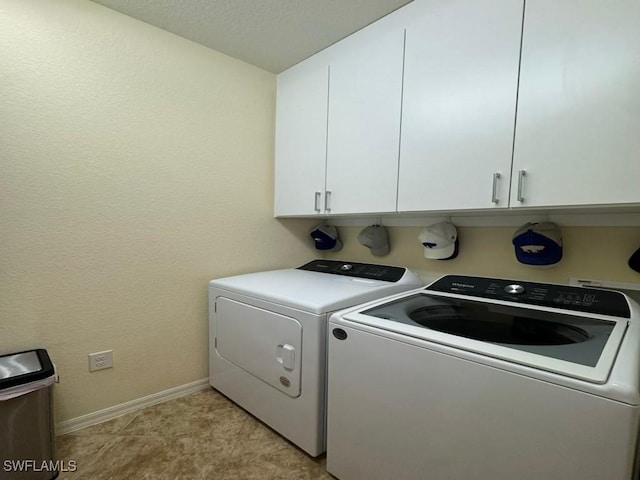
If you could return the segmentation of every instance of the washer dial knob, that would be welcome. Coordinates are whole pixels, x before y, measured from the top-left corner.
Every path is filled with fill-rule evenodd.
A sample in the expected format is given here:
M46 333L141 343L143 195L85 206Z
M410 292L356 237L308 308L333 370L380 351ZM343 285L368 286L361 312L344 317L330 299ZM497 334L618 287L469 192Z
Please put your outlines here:
M525 289L522 285L516 284L509 284L511 285L507 285L504 289L505 292L509 294L522 294L525 290Z

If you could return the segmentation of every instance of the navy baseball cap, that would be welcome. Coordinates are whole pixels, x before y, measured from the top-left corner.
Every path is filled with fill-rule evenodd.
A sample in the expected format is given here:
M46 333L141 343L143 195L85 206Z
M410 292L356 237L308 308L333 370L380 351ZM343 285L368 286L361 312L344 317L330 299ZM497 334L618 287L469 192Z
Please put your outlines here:
M628 262L629 267L634 270L640 273L640 247L639 249L635 251L635 252L630 258Z
M343 246L339 239L336 226L320 224L313 228L310 234L315 243L315 249L320 250L336 252L341 250Z
M513 236L512 241L515 248L515 253L517 260L521 263L529 265L552 265L560 261L563 253L562 238L560 229L555 223L549 222L542 222L540 223L528 223L520 227Z

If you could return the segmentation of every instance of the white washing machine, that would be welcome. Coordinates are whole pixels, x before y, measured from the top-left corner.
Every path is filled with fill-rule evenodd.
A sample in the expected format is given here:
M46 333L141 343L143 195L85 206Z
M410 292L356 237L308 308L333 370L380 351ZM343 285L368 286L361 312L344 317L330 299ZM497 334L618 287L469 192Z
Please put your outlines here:
M640 390L640 313L638 305L623 293L606 290L466 276L445 276L427 287L336 313L329 321L327 470L342 480L432 479L515 480L637 480Z
M326 260L316 260L298 268L255 273L213 280L209 285L210 384L215 388L311 455L316 456L325 451L326 354L326 333L328 316L334 311L399 292L412 289L425 284L407 268Z

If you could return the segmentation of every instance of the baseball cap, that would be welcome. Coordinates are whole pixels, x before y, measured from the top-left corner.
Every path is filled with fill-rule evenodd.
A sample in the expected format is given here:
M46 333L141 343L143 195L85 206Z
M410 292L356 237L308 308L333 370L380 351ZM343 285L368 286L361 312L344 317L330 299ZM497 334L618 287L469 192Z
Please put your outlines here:
M629 267L634 270L640 273L640 247L639 249L635 251L635 252L630 258L628 262Z
M560 261L562 257L563 248L560 228L555 223L549 222L542 222L540 223L528 223L520 227L513 236L512 241L515 248L515 254L518 261L524 264L531 265L551 265Z
M424 228L419 235L419 239L424 247L424 254L425 258L442 260L453 259L458 255L458 238L456 226L449 222L440 222Z
M338 233L336 227L331 225L320 224L313 228L310 234L315 243L315 249L320 250L336 252L341 250L343 246L338 237Z
M373 225L365 228L359 233L357 238L360 244L369 248L372 255L377 256L383 256L389 253L390 249L388 242L388 238L386 230L382 225Z

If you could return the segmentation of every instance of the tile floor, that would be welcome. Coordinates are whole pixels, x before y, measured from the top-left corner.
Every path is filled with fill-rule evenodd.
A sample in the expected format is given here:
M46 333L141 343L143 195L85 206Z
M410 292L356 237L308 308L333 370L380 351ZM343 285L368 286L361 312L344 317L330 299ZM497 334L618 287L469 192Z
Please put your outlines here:
M326 472L324 457L312 458L280 436L213 389L209 389L154 406L56 438L58 460L75 461L78 469L74 472L61 472L59 479L64 480L250 480L291 479L326 480L335 478Z

